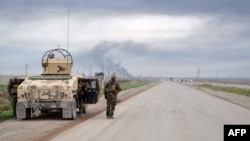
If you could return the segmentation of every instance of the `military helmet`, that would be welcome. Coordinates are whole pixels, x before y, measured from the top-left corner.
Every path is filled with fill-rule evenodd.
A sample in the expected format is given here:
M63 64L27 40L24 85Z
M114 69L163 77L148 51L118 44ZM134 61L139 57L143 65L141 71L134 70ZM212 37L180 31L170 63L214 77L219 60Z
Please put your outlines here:
M19 78L15 77L11 80L15 83L18 83L18 79Z
M18 81L17 77L15 77L14 76L13 81Z
M116 75L114 72L111 76L111 79L114 80L115 80L117 76Z

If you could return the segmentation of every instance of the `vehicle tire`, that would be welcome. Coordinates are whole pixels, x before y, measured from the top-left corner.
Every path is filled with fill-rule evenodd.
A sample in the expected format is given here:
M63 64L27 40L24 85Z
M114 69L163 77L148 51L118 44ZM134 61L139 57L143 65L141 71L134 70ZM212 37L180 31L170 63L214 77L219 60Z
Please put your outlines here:
M76 102L74 98L72 105L72 120L76 119L77 113L76 106Z
M31 108L26 108L26 114L24 120L27 120L31 118Z

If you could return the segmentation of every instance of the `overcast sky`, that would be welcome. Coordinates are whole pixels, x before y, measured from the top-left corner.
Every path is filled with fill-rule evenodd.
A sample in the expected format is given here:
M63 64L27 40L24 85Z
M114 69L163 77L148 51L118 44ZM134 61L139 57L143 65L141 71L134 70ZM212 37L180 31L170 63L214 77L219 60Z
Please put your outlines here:
M74 59L73 73L89 73L89 66L95 71L101 71L104 63L106 65L111 62L116 66L124 69L129 73L135 76L196 77L199 68L201 77L250 77L250 0L183 0L181 1L173 0L76 0L0 0L0 48L1 52L0 67L0 74L24 74L26 63L28 66L28 74L42 74L41 60L44 53L48 50L55 48L59 45L70 52ZM69 30L68 34L68 3L69 5ZM69 37L69 45L67 48L67 34Z

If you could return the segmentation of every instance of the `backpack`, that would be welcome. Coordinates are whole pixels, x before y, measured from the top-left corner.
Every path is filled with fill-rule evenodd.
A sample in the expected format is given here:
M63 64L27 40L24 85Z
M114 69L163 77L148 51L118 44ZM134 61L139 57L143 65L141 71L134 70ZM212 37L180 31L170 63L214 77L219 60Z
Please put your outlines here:
M111 82L111 83L108 84L107 89L107 93L111 93L115 94L117 89L116 83Z

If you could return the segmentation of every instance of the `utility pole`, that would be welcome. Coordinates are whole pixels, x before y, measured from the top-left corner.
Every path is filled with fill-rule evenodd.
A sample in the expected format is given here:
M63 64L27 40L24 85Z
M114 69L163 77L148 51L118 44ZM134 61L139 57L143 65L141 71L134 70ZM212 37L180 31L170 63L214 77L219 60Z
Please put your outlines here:
M200 77L200 75L201 71L199 67L197 70L197 79L201 78Z
M105 76L106 72L105 71L105 60L103 60L103 76L104 74L103 79L105 83Z

